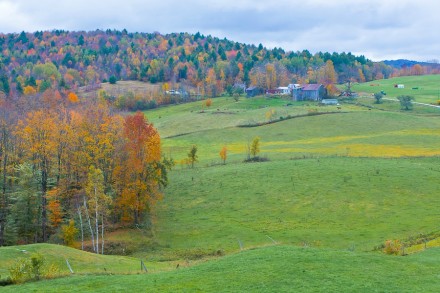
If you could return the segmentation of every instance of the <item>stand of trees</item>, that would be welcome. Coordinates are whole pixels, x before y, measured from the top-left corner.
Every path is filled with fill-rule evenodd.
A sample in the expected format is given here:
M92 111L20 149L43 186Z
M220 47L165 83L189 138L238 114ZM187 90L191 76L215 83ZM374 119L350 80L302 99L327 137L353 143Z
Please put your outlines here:
M170 164L162 159L159 134L140 112L123 117L109 108L105 101L81 101L75 95L65 94L50 89L41 94L37 94L31 98L0 99L0 245L8 245L20 243L44 242L57 235L62 235L61 226L74 220L80 231L89 235L93 242L93 250L98 253L102 253L104 248L104 230L109 225L145 225L151 228L154 203L161 198L163 188L167 183L167 174Z
M280 48L268 49L262 46L249 45L199 34L177 33L163 35L156 33L131 33L113 30L85 32L71 32L60 30L13 34L0 34L0 91L13 96L24 94L42 93L50 88L59 90L66 89L73 91L82 86L97 84L103 81L130 80L148 81L153 83L162 82L170 83L172 88L175 83L182 82L196 89L199 94L216 97L235 84L259 85L267 89L290 83L320 82L324 79L333 82L344 82L348 80L363 82L403 74L415 74L438 73L438 68L429 68L416 65L411 68L396 69L381 62L373 62L362 56L356 56L350 53L319 53L312 54L308 51L286 52Z

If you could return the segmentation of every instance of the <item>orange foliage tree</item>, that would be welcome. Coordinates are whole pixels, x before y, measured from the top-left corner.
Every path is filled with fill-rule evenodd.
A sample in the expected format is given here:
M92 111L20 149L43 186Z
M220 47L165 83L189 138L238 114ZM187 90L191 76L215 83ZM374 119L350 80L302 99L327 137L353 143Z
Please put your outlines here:
M125 140L122 146L123 150L123 155L119 157L114 176L116 183L116 190L119 190L120 198L119 196L118 204L123 213L123 221L131 221L135 224L138 224L145 219L146 212L151 215L152 208L155 202L162 197L161 187L166 186L166 171L161 161L160 136L156 129L149 123L141 112L137 112L136 114L125 117L123 136Z
M223 164L226 164L227 154L227 147L225 146L224 145L219 154L223 162Z

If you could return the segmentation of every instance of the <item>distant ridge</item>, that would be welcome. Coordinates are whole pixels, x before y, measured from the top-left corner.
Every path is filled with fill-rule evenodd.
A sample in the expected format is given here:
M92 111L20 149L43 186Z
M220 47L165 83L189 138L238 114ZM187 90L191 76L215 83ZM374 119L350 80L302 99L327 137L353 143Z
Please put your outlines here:
M431 62L422 62L404 59L399 59L397 60L386 60L382 62L386 64L387 65L392 66L392 67L400 69L406 67L411 67L415 65L415 64L419 64L423 66L438 67L440 67L440 65L439 63Z

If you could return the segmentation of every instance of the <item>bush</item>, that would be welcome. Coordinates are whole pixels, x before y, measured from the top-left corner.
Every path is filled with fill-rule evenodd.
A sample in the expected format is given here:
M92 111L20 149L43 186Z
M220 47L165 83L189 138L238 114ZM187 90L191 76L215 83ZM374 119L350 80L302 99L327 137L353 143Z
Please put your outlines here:
M399 240L388 240L385 242L385 246L383 252L390 255L398 255L401 249L401 244Z
M117 80L117 79L113 74L109 79L109 83L112 84L116 84Z
M36 281L41 279L42 277L47 278L53 278L59 275L59 270L57 266L53 264L46 268L45 267L45 261L44 257L40 254L32 254L30 258L27 259L21 258L16 261L9 270L10 276L10 282L17 284L29 281Z

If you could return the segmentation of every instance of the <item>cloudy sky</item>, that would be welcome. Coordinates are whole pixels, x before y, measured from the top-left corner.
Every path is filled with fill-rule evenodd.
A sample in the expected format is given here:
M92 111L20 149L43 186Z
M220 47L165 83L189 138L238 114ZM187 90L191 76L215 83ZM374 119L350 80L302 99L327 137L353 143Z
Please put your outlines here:
M207 0L108 0L104 1L92 0L0 0L0 32L5 33L56 29L92 31L98 29L126 29L130 32L159 32L164 34L174 32L202 33L239 42L258 45L260 43L269 48L280 47L287 51L307 49L311 52L351 52L357 55L362 54L375 61L402 58L420 61L440 59L440 0L308 0L221 0L217 1Z

